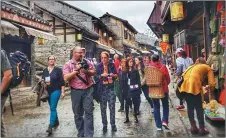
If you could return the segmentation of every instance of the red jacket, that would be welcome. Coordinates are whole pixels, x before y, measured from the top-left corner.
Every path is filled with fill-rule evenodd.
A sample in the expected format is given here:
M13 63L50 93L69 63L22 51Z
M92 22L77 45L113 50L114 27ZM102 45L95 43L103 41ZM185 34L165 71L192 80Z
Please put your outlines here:
M164 81L163 84L163 89L165 93L168 93L169 91L168 86L170 83L170 78L168 70L166 66L159 62L153 63L155 62L151 62L150 65L155 67L162 70L160 70L163 74Z
M116 60L115 58L114 63L117 73L119 73L119 70L120 62L117 58Z

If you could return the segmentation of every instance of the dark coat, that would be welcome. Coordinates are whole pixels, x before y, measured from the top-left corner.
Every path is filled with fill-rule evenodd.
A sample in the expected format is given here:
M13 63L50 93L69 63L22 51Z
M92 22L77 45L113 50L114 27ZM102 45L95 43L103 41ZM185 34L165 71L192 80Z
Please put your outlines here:
M103 82L104 79L108 79L106 78L100 78L100 75L103 74L104 70L104 67L102 62L98 64L96 70L96 71L98 78L98 91L101 92L102 92ZM109 63L108 65L108 69L109 75L110 73L117 74L115 66L113 63Z
M128 73L127 72L119 71L119 76L118 74L119 78L119 93L123 94L123 97L126 98L128 94L129 89L128 80Z

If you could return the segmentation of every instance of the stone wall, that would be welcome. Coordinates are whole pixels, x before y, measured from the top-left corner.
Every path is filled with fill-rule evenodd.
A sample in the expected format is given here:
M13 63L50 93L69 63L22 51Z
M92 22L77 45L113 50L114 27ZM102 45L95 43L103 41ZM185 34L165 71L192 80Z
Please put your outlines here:
M70 53L71 49L72 49L76 46L81 46L81 44L80 42L70 43L60 43L56 41L51 41L46 40L44 45L38 45L37 40L35 42L34 48L35 46L35 61L45 65L47 65L47 59L49 55L54 55L57 59L56 65L61 66L63 65L68 61L70 57Z

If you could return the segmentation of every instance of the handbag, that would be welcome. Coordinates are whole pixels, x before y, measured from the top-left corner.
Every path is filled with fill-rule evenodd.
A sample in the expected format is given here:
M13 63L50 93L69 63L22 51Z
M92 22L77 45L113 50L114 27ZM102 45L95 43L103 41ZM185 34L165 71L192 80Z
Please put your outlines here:
M182 76L184 75L191 69L195 66L193 66L191 67L184 72L183 75L182 74L178 79L177 83L177 87L179 87L179 89L184 81L184 77Z
M180 92L179 88L180 88L184 81L183 75L185 75L188 71L194 67L194 65L188 69L184 72L182 76L180 76L178 82L177 81L176 92L176 96L181 100L183 100L185 95L184 94L183 92Z

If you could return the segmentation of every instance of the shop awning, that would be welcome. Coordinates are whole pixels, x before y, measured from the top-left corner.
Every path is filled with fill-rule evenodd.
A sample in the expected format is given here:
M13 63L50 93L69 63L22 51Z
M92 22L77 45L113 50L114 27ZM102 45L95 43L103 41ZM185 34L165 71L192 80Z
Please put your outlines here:
M27 34L33 36L49 40L57 40L57 37L49 33L42 31L32 28L28 27L18 24L15 23L15 24L20 26L24 28Z
M8 35L16 36L14 35L19 36L19 28L14 25L11 23L7 21L1 20L1 33Z
M144 54L150 54L150 52L148 51L140 51Z
M151 50L154 54L158 55L158 52L153 50Z

